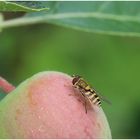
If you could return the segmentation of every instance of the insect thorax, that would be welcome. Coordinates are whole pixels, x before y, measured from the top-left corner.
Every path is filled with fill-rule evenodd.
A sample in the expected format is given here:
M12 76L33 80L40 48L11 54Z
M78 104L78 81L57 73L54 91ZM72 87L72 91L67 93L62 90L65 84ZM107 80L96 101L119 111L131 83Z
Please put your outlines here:
M78 87L86 90L88 86L89 88L89 86L83 79L79 79L78 83L77 81L77 86L80 86Z

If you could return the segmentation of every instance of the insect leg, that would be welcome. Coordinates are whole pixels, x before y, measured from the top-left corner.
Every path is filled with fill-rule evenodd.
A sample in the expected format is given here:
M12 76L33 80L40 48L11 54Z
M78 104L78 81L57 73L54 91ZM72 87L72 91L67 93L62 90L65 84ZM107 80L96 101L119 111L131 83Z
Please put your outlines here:
M84 90L81 89L80 91L82 96L84 97L85 103L85 112L87 115L87 106L86 97L84 93Z
M85 99L85 111L87 115L87 104Z

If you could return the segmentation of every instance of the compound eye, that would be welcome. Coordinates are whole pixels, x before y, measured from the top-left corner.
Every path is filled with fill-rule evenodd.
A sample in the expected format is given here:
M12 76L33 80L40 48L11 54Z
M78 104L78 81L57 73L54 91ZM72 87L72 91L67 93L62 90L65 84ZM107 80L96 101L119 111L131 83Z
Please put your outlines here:
M73 86L78 80L77 76L76 78L73 78L72 82Z
M80 76L72 76L74 77L72 81L73 86L80 78Z

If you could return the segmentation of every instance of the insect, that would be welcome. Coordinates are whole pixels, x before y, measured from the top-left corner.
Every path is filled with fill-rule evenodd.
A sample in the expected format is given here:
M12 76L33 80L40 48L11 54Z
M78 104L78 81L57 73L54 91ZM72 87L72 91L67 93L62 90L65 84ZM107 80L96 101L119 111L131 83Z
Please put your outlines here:
M87 114L86 104L86 100L89 101L92 105L94 104L98 106L102 105L101 104L101 102L100 98L109 103L110 103L110 102L102 97L97 93L95 89L91 88L90 86L81 76L77 75L73 75L72 77L73 77L72 83L75 88L79 89L79 90L84 97L86 98L85 101L85 109Z

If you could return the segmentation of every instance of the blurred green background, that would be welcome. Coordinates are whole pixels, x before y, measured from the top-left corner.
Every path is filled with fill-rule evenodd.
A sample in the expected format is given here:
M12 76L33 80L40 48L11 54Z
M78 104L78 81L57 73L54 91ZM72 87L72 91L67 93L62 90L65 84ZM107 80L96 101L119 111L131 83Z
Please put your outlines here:
M23 27L19 27L8 29L3 30L0 34L0 75L5 78L16 86L17 86L23 81L33 75L41 71L52 70L59 71L70 74L70 75L75 74L81 75L99 91L112 102L112 106L105 103L102 105L109 122L112 132L113 138L140 138L140 104L139 100L140 96L139 91L140 93L140 79L139 75L140 71L140 38L128 37L124 37L104 35L84 32L76 30L55 26L48 24L39 24L35 25Z

